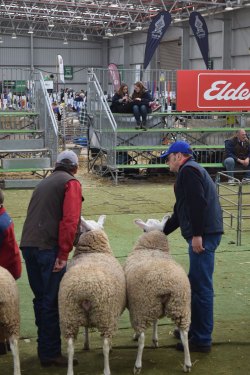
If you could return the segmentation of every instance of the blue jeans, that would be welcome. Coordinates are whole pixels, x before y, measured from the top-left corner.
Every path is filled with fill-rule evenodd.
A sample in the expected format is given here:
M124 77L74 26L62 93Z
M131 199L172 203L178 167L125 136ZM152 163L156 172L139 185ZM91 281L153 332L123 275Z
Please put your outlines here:
M235 160L231 157L229 157L224 160L224 165L226 169L228 172L228 176L230 177L234 177L234 171L236 165L236 170L246 170L246 174L245 176L246 178L250 178L250 165L247 166L249 167L244 167L240 164L235 162Z
M21 249L25 262L30 286L34 294L33 304L35 316L35 322L38 329L38 355L41 361L61 355L61 344L59 320L58 305L58 294L60 282L65 272L66 267L59 272L52 272L54 266L58 251L57 249L48 249L40 250L35 247L26 247Z
M148 111L147 107L146 105L142 105L138 106L139 105L133 105L132 110L137 123L140 122L140 116L142 117L142 121L145 122L146 122Z
M214 260L216 248L219 246L221 238L221 234L213 234L203 236L203 246L206 250L198 254L193 251L191 244L191 240L188 241L189 245L189 257L190 261L189 278L191 286L191 325L190 327L191 341L195 344L203 346L210 346L212 342L213 320L213 300L214 296L213 285Z

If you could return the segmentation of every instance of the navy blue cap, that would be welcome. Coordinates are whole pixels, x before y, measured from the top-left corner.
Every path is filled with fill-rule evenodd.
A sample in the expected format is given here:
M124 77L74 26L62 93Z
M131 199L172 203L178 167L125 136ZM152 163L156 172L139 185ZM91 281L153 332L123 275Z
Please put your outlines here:
M166 157L172 153L177 153L179 152L184 154L188 154L192 155L193 153L190 144L184 141L177 141L170 145L170 147L163 153L162 153L160 157Z

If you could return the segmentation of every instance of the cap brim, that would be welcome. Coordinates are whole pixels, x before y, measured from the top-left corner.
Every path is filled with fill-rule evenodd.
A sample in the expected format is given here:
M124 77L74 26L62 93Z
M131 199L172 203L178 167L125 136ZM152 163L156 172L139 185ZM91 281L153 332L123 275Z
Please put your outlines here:
M164 153L160 155L160 159L161 158L167 157L170 153L167 151L164 152Z

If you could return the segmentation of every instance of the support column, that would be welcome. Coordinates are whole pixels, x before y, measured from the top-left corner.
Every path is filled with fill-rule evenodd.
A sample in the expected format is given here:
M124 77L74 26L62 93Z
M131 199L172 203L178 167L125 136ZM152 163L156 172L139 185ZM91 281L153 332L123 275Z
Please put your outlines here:
M222 34L223 38L222 43L223 47L222 64L222 69L226 69L231 70L232 68L232 60L231 56L232 50L232 18L230 14L224 14L223 21L223 30Z
M123 39L123 63L124 69L129 69L130 67L130 37L128 36L124 36Z
M30 67L32 73L34 70L34 45L33 34L30 34Z
M182 36L183 43L182 44L182 69L190 69L190 36L189 25L183 25L182 32L183 33Z

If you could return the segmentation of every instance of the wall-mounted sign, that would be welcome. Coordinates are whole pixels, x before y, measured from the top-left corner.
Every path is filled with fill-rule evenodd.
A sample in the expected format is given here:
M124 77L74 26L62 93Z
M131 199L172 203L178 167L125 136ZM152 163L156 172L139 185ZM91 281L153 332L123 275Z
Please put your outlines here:
M249 110L250 106L250 71L220 70L209 71L187 70L179 70L177 73L177 110L182 111L235 111Z
M71 66L64 66L64 78L68 80L72 80L73 78L73 67Z
M45 87L47 90L53 90L53 81L44 81Z
M26 90L27 86L27 82L24 80L18 80L16 81L16 85L15 89L16 93L24 93Z
M3 83L3 87L5 88L9 88L14 89L16 85L16 81L14 80L4 80Z

